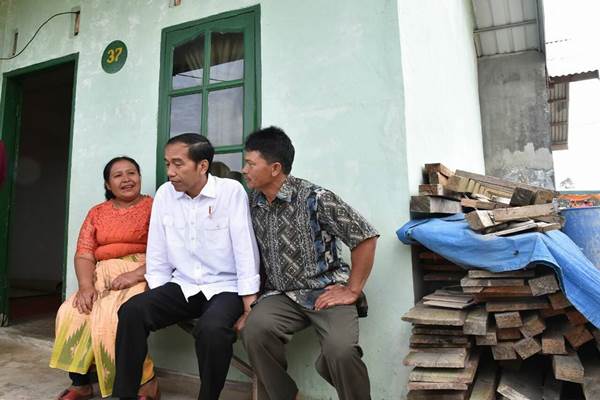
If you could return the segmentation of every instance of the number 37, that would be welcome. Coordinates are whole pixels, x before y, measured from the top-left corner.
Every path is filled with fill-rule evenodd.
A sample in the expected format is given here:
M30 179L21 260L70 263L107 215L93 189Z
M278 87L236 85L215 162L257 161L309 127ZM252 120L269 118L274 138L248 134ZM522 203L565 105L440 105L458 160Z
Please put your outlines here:
M108 56L106 62L109 64L111 64L118 61L118 59L121 54L123 50L123 47L118 47L114 49L109 49L107 54Z

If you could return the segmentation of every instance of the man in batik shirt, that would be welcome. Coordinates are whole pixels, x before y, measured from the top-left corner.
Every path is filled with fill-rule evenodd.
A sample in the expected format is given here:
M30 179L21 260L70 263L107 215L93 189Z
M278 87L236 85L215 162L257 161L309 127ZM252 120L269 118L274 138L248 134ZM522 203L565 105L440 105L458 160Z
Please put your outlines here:
M343 400L370 400L370 387L367 369L362 359L362 351L358 344L359 330L356 304L372 268L378 233L364 218L332 192L290 174L294 156L294 148L288 136L279 128L269 127L250 134L245 145L245 164L243 171L248 187L254 190L250 197L252 220L265 273L264 290L247 317L242 333L243 340L258 379L261 398L272 400L292 400L297 398L298 388L286 370L285 344L290 341L294 333L313 325L321 343L321 353L316 363L318 373L336 388L339 398ZM351 249L351 267L339 255L338 238Z

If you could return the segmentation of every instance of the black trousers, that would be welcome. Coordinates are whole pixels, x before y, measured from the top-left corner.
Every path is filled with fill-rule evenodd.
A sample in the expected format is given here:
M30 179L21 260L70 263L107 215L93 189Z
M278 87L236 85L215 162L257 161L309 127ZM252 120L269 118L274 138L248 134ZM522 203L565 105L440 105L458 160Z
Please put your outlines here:
M118 313L119 319L116 340L116 374L113 389L113 396L123 398L136 398L141 379L143 362L147 353L147 338L149 333L188 319L199 318L193 331L201 385L198 400L217 400L225 382L233 351L232 346L236 339L236 334L232 327L243 312L243 303L237 293L224 292L214 296L208 301L202 292L186 300L179 285L170 282L162 286L137 295L122 305Z

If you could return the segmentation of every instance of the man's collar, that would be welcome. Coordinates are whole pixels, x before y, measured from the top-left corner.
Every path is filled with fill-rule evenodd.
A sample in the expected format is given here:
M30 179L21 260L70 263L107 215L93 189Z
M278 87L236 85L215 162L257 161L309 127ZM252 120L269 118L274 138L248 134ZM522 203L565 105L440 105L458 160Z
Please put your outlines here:
M294 183L296 178L291 175L288 175L277 193L275 198L285 202L290 203L292 200L295 193L295 188ZM255 205L264 206L268 204L266 197L262 192L258 192Z
M217 198L216 191L216 179L213 175L209 173L208 176L207 181L205 185L199 194L196 198L201 196L213 198ZM175 198L180 199L186 196L189 197L185 192L181 192L175 191Z
M295 179L292 175L288 175L279 190L276 196L276 198L277 198L288 203L292 201L292 197L295 191L294 188L293 183Z

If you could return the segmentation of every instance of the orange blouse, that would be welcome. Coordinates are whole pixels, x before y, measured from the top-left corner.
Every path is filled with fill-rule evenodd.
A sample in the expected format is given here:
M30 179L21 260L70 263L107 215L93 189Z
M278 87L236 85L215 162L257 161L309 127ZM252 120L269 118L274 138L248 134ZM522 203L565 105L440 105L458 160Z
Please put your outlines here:
M93 255L97 261L121 257L137 253L145 253L152 205L152 198L144 195L144 198L132 207L123 209L115 208L111 201L106 201L93 207L89 212L81 228L77 245L76 256L83 255Z

